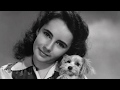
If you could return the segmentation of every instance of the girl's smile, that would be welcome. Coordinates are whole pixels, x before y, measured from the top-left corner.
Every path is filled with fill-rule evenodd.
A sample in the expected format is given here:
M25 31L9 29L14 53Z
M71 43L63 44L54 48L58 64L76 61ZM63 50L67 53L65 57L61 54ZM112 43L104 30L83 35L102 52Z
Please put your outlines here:
M39 55L44 58L46 57L50 57L50 55L49 55L44 52L39 48L38 47L39 51Z

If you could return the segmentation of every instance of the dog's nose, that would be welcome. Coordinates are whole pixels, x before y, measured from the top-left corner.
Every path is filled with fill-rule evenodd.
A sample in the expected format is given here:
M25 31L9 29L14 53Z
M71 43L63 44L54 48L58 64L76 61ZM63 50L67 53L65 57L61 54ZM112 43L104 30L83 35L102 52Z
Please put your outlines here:
M70 66L69 65L68 70L72 70L72 67Z

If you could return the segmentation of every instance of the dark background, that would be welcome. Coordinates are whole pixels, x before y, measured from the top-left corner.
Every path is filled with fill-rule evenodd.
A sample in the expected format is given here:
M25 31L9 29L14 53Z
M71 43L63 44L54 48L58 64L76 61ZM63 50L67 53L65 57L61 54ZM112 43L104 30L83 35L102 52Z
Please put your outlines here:
M88 78L97 79L116 79L120 78L120 55L120 15L120 11L81 11L80 13L84 20L85 20L89 27L90 33L88 40L88 56L85 58L89 58L91 61L92 66L94 67L96 71L96 75L87 75ZM23 36L25 31L30 28L34 20L36 20L37 14L38 16L38 11L0 11L0 66L4 65L8 63L14 62L16 60L13 58L13 54L12 49L14 44L20 39L22 39Z

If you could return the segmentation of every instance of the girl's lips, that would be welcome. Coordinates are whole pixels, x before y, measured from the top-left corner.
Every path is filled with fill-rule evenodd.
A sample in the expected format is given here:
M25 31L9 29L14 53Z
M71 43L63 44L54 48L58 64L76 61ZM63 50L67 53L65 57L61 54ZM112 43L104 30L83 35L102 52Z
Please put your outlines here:
M42 56L49 56L49 57L51 56L45 53L39 48L40 54L42 53Z

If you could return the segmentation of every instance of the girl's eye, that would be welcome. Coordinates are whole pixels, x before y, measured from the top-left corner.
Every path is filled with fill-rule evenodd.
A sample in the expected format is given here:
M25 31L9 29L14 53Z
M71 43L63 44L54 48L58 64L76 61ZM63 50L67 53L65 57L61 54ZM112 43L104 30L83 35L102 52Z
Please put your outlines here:
M65 48L64 44L63 44L59 42L56 43L62 48Z
M50 38L50 37L49 33L45 32L44 33L45 36Z

